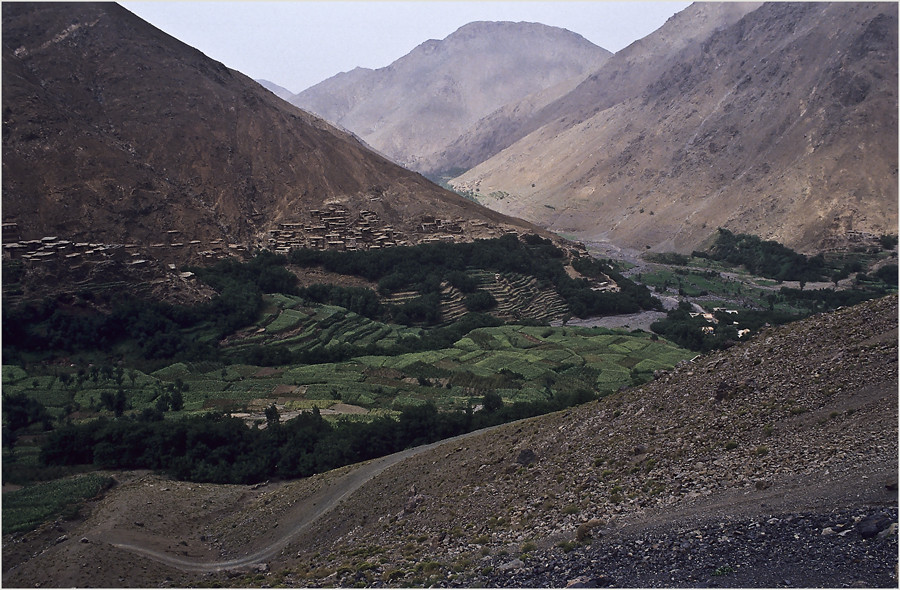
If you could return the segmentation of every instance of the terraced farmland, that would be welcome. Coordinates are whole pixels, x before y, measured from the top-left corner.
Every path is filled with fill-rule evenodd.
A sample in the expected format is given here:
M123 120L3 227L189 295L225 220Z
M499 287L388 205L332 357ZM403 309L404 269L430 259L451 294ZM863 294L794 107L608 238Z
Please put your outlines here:
M177 390L184 399L183 409L166 412L167 417L209 411L249 413L248 420L265 424L263 409L273 404L285 415L315 406L325 410L349 403L355 413L395 413L405 406L433 401L441 409L459 409L478 404L485 393L496 392L507 402L543 399L578 388L602 395L651 377L654 371L672 367L693 354L644 333L627 333L598 328L561 328L509 325L474 329L449 348L392 355L364 355L343 362L267 367L210 362L176 363L147 374L133 369L118 373L97 371L97 379L68 380L66 386L58 376L31 374L19 367L3 367L4 393L25 392L45 405L54 416L63 416L76 407L79 420L112 413L100 400L122 391L128 400L127 415L158 407L161 398ZM297 301L281 301L294 307L280 308L247 334L246 342L233 342L231 350L251 345L247 341L301 348L306 345L321 346L320 342L369 342L379 344L393 341L410 330L382 324L331 306L297 307ZM291 327L270 330L271 325Z
M540 321L550 321L560 319L569 313L568 307L552 286L541 287L534 277L507 272L501 273L490 273L486 271L478 271L472 274L479 278L483 289L492 294L499 304L494 314L504 319L517 319L530 318Z
M394 344L404 336L421 334L421 329L390 325L369 319L338 306L309 304L302 299L276 295L271 301L278 310L270 310L256 325L225 341L223 349L228 355L237 356L255 346L284 346L293 353L314 351L346 344L362 347L372 345L384 347Z

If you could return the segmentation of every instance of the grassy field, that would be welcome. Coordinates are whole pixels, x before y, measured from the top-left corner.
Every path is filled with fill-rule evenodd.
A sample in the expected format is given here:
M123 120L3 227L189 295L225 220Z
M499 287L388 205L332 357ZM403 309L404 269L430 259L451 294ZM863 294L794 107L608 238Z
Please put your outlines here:
M709 311L717 307L741 307L755 309L769 309L768 297L779 290L782 285L773 280L753 276L742 269L701 258L691 258L687 267L658 266L650 272L643 272L635 279L659 292L669 290L691 298L703 298L696 302ZM778 300L775 304L775 310L792 313L801 311Z
M474 329L447 348L399 354L369 354L334 363L294 364L271 367L212 361L178 362L147 372L133 368L91 365L76 358L54 365L2 366L3 396L24 395L44 405L54 426L116 416L110 400L123 396L125 417L160 411L167 421L210 411L242 417L249 425L266 426L265 410L274 404L284 421L316 406L328 420L365 420L399 414L405 407L433 402L440 411L476 409L487 393L497 393L505 403L543 401L555 396L587 391L599 396L651 379L655 370L668 369L694 354L648 334L590 328L508 325ZM367 339L381 346L420 331L377 323L333 306L298 307L298 302L285 299L275 302L260 323L229 343L229 350L239 350L254 342L295 347L321 346L321 342L351 342ZM67 479L82 469L42 465L39 456L44 424L36 423L18 432L14 447L3 445L3 483L25 483L65 478L56 485L75 486ZM43 487L46 503L26 499L9 507L18 515L7 518L7 493L4 497L4 530L28 530L37 521L77 508L52 499L58 495L77 498L93 492L74 487L66 493ZM183 403L176 411L169 400L177 396ZM268 331L271 325L285 328Z
M53 481L35 484L14 491L4 492L2 510L2 531L4 535L17 532L31 530L41 523L55 517L70 518L76 515L83 500L92 498L112 484L112 478L95 473L59 479Z
M670 290L692 298L702 297L698 304L710 311L715 307L740 307L760 309L768 309L770 305L769 297L785 286L798 287L796 282L781 283L774 280L752 275L743 267L707 258L688 257L685 265L653 264L653 270L633 277L639 282L658 291ZM881 261L896 259L896 253L891 251L863 251L833 252L825 255L826 264L833 272L845 266L857 265L858 270L864 270ZM774 311L797 313L804 310L788 304L779 297L774 303ZM831 283L823 281L824 286L833 287Z

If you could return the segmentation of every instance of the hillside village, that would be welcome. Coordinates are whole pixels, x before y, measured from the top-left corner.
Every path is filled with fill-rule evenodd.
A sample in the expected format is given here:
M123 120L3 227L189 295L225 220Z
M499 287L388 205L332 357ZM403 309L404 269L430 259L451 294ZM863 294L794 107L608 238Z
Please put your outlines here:
M496 238L513 231L484 221L458 218L445 219L432 215L422 215L409 232L383 222L377 212L365 209L355 212L342 203L332 200L322 208L306 211L306 221L280 222L277 228L264 231L253 244L231 243L221 238L206 241L192 238L177 230L166 230L160 240L149 245L91 242L57 236L45 236L38 239L25 239L25 233L14 220L3 223L3 260L19 262L22 273L46 277L77 277L77 283L87 285L98 291L120 289L139 284L143 293L151 293L182 302L197 298L208 298L213 294L194 280L194 273L181 269L184 264L208 265L229 257L246 258L263 249L283 255L295 249L358 251L441 242L449 243L469 241L474 236L484 239ZM567 306L557 294L538 287L533 278L483 274L478 277L480 283L499 303L496 313L507 318L528 317L558 319L567 314ZM442 298L443 313L449 320L461 317L466 311L462 301L464 294L444 284ZM5 295L12 304L20 299L24 291L15 279L6 282ZM620 289L612 279L591 280L593 290L615 292ZM416 293L397 293L389 299L394 304L413 298ZM566 248L586 256L586 246L571 242ZM570 266L566 269L574 278L580 276Z
M325 209L313 209L308 212L313 221L307 223L297 222L279 224L279 228L267 232L264 247L279 253L286 253L292 249L303 248L322 250L329 249L349 251L376 249L441 241L450 242L465 240L475 227L481 230L488 229L488 237L496 237L505 233L483 221L456 218L448 220L429 215L422 216L416 227L418 234L414 237L408 236L391 225L384 224L377 212L363 209L354 215L340 202L325 203Z
M73 265L114 259L136 265L146 264L151 260L212 262L230 256L243 254L253 250L266 249L279 253L286 253L293 249L339 250L343 251L366 250L426 243L468 241L473 235L483 238L499 237L512 230L503 229L483 220L469 220L461 218L445 219L432 215L422 215L410 233L382 221L377 212L364 209L354 214L342 202L327 202L323 209L312 209L307 212L307 221L280 222L277 228L264 231L253 244L229 243L221 238L206 241L194 239L175 229L166 230L159 241L147 245L138 243L116 244L82 241L56 236L45 236L38 239L25 237L27 232L15 221L7 221L2 224L3 257L35 264L61 259Z
M252 251L263 249L281 253L300 248L348 251L376 249L425 243L467 241L473 234L485 238L499 237L508 231L479 220L443 219L428 215L422 216L417 225L417 233L409 234L391 225L384 224L375 211L363 210L354 215L340 203L330 203L322 210L310 210L311 221L304 222L282 222L277 228L266 231L252 244L230 243L221 238L205 241L191 238L178 230L166 230L161 240L148 245L133 243L103 243L83 241L57 236L45 236L38 239L27 239L16 221L4 222L2 227L3 257L8 260L19 260L31 266L57 261L65 262L69 267L115 260L131 266L151 265L154 261L211 263L230 256L242 256Z

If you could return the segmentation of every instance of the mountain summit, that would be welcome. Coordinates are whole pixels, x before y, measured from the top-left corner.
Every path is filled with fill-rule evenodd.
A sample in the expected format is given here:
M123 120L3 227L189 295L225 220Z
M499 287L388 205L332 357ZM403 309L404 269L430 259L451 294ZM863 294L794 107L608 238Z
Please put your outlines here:
M504 105L572 79L581 79L604 62L611 54L568 30L535 23L472 22L442 40L428 40L387 67L375 70L360 68L333 77L296 95L291 102L351 131L383 154L412 169L426 171L436 167L429 161L477 121Z

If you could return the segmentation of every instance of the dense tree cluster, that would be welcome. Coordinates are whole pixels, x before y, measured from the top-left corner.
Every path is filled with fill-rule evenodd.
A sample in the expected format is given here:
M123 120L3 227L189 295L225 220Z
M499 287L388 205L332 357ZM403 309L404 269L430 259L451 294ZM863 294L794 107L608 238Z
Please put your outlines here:
M748 234L735 234L725 228L719 228L715 241L707 252L694 252L693 256L704 257L744 266L753 274L781 281L789 280L800 281L815 281L828 280L829 276L824 257L820 254L809 258L775 241L767 240Z
M315 410L283 423L279 421L277 411L267 411L267 428L248 427L241 419L211 414L171 421L162 419L161 413L150 410L135 418L102 419L91 423L64 426L52 432L41 450L41 460L48 465L74 465L91 464L108 469L151 469L166 472L176 478L201 482L230 483L253 483L276 477L290 478L307 476L486 427L557 410L594 399L594 395L586 389L557 395L543 401L506 404L493 392L482 398L483 409L475 413L471 407L464 411L439 412L433 403L407 407L397 418L380 417L368 423L345 420L329 423Z
M139 356L145 359L195 359L211 358L217 355L214 346L200 342L185 331L201 325L211 325L220 337L256 321L263 304L262 294L274 292L297 294L296 277L285 268L286 258L265 252L246 263L228 259L209 267L191 269L203 280L217 290L218 295L208 302L192 306L180 306L140 298L124 294L108 304L112 311L99 312L92 293L85 293L80 296L63 295L54 299L3 306L3 338L4 356L8 359L23 351L58 352L74 352L86 350L108 350L115 345L126 341L133 342Z
M108 313L97 311L90 301L66 296L35 302L25 302L17 306L3 305L3 353L8 362L22 352L74 352L88 350L106 350L126 340L133 343L141 357L147 359L171 358L178 356L193 358L204 358L214 353L210 347L184 335L184 330L205 321L219 304L215 299L206 306L187 307L140 299L126 294L119 297Z
M219 353L214 345L199 340L191 333L201 326L221 338L256 321L264 305L263 293L281 293L301 296L315 302L335 304L366 317L406 325L436 325L441 323L441 284L445 280L465 293L464 303L469 312L485 312L497 306L492 294L478 288L478 281L467 271L474 269L532 275L546 286L554 286L576 316L627 313L660 306L649 290L619 275L612 264L579 257L574 263L586 276L610 275L620 286L620 293L593 292L586 280L570 278L563 268L565 253L543 237L527 236L522 240L511 234L501 238L456 244L438 243L378 250L350 252L295 250L288 257L264 251L245 263L230 258L208 267L190 268L197 276L218 292L211 301L192 306L178 306L125 295L104 303L111 311L103 312L91 293L2 306L4 356L13 361L21 352L68 353L89 350L108 351L124 342L130 342L138 356L148 360L179 358L185 360L214 359ZM381 294L414 289L419 295L398 305L383 305L377 293L367 288L315 285L299 289L296 276L284 267L289 262L303 266L321 266L333 272L363 277L377 283ZM291 361L287 349L250 349L244 361L264 365L281 364ZM345 358L349 351L312 352L300 362L330 362Z
M289 256L290 262L302 266L320 266L331 272L362 277L378 284L379 293L388 294L404 290L414 290L420 293L419 297L393 310L392 319L400 323L438 323L440 319L438 295L444 280L469 295L464 302L470 311L487 311L495 305L492 295L478 290L478 282L466 271L473 268L497 272L509 272L533 276L546 286L553 286L568 305L573 315L580 317L638 312L642 309L657 309L660 304L645 287L635 283L618 273L613 264L586 257L575 258L572 263L576 270L589 277L609 276L621 287L619 292L594 292L587 280L571 278L564 270L565 253L549 240L536 235L526 235L521 240L515 235L509 234L500 238L463 243L436 243L379 250L348 252L305 250L293 250Z
M693 307L687 302L681 302L677 308L668 312L667 316L651 325L652 330L682 347L697 351L706 351L730 347L739 338L733 322L737 322L740 328L756 331L767 324L777 325L800 319L810 314L832 310L842 306L851 306L888 293L887 284L882 284L844 290L824 289L799 289L784 287L768 295L769 310L741 310L736 314L718 313L713 315L719 322L711 334L703 332L703 328L711 325L701 317L690 317ZM785 304L799 311L789 312L774 309L777 302Z
M30 397L24 392L14 394L3 394L2 399L3 410L2 415L2 442L3 446L11 449L15 444L21 432L34 424L40 424L42 430L51 430L53 420L45 406L38 401Z

